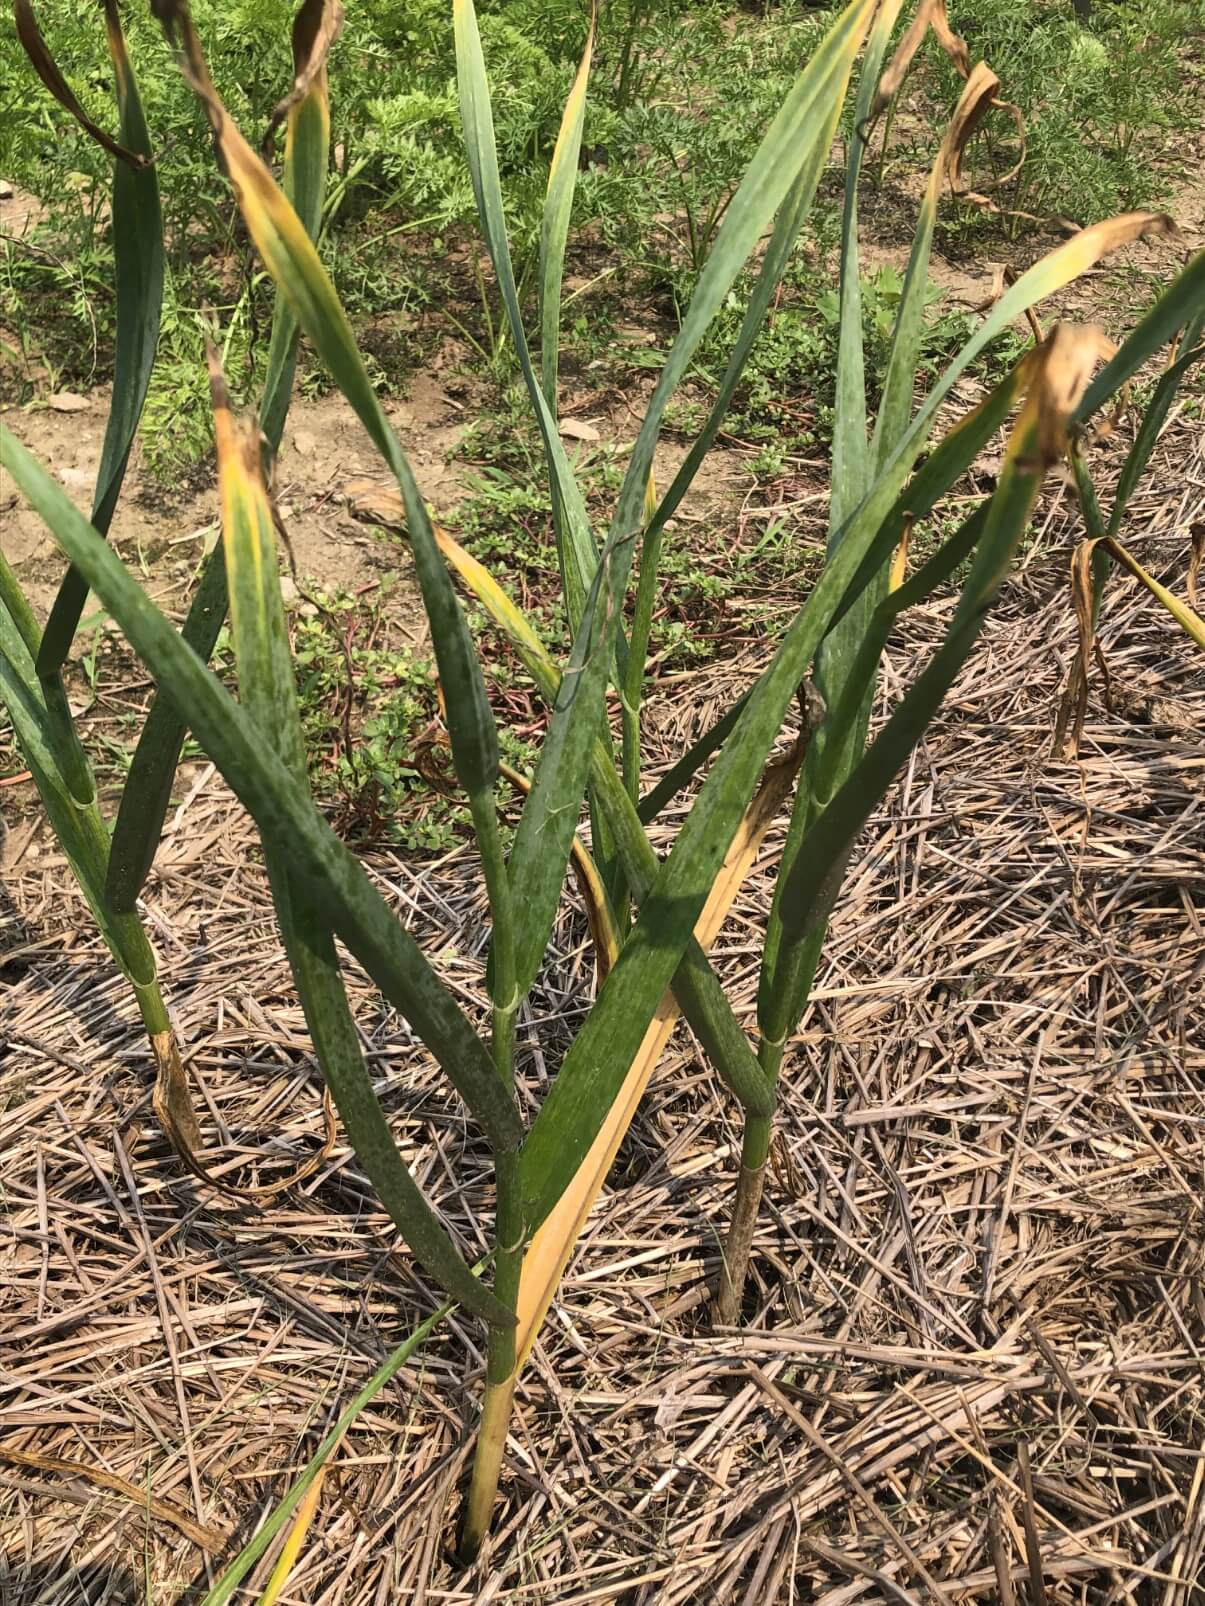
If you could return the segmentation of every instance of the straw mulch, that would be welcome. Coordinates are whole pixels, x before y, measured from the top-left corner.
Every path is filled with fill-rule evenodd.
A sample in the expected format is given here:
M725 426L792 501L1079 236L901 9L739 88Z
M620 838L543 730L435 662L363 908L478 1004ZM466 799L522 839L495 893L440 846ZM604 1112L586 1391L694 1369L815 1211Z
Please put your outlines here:
M1205 853L1205 673L1130 580L1114 581L1103 630L1114 708L1095 683L1079 764L1051 758L1051 726L1075 637L1064 585L1071 524L1055 498L966 675L861 844L786 1078L771 1200L762 1222L745 1326L713 1334L703 1304L734 1175L735 1108L681 1035L650 1092L590 1223L521 1388L493 1547L468 1576L446 1561L479 1389L481 1332L453 1318L356 1426L341 1452L285 1602L330 1606L406 1603L843 1603L994 1601L1185 1605L1205 1599ZM216 1577L374 1366L432 1304L343 1142L304 1185L259 1205L224 1198L182 1174L150 1116L147 1055L129 1003L53 850L30 818L13 823L7 846L3 1181L10 1228L0 1302L6 1348L0 1462L0 1600L50 1603L177 1601ZM250 833L211 771L196 765L148 895L153 927L211 1139L238 1178L269 1183L321 1144L321 1098ZM403 1022L361 988L358 1015L399 1144L470 1256L487 1244L489 1157ZM483 908L467 852L427 865L382 850L370 866L473 1009L482 1002ZM1187 527L1205 504L1199 436L1177 423L1127 534L1156 574L1183 576ZM554 962L521 1025L523 1085L535 1103L593 978L584 925L567 907ZM722 971L750 1023L768 875L755 876L721 942ZM912 614L891 649L885 701L939 636L947 604ZM667 746L702 717L678 684L658 715Z

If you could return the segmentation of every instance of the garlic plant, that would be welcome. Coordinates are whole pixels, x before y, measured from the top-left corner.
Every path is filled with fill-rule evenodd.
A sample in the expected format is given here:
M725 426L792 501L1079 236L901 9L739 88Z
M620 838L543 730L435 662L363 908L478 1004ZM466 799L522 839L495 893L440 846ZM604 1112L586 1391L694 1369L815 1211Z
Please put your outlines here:
M337 0L304 0L294 29L295 85L276 115L289 127L282 186L224 109L185 0L152 0L188 81L204 106L245 227L279 298L259 424L232 409L217 359L210 359L223 531L179 634L104 540L152 363L163 256L155 173L113 0L105 0L120 106L113 209L119 301L117 384L92 520L2 426L0 460L73 565L43 633L7 565L0 567L0 659L4 694L48 812L115 955L133 982L158 1054L175 1054L135 901L154 855L185 730L189 728L258 824L280 928L317 1056L350 1140L391 1218L432 1281L484 1323L488 1335L484 1406L460 1543L466 1560L481 1546L495 1499L515 1384L592 1203L680 1014L744 1112L745 1145L714 1314L735 1320L755 1229L780 1076L796 1074L789 1052L844 870L858 836L972 652L1047 471L1065 455L1069 437L1203 306L1205 258L1191 262L1096 377L1097 338L1060 324L973 410L933 441L939 409L971 362L1028 307L1064 287L1118 244L1169 227L1164 217L1135 213L1084 229L1009 287L918 406L915 393L930 245L942 187L959 188L966 140L999 101L996 76L970 59L930 0L883 71L902 0L849 0L791 89L729 205L643 419L608 526L595 529L557 428L557 353L561 285L591 59L593 27L551 164L540 258L539 355L533 356L508 249L486 70L472 0L453 0L465 148L483 232L544 450L571 651L557 663L506 591L437 524L376 395L349 323L315 247L330 133L325 60L341 21ZM455 773L468 801L492 921L488 1030L474 1023L311 799L283 602L269 472L289 401L297 328L348 400L398 487L442 686ZM750 689L660 781L642 765L642 695L667 525L712 445L795 244L806 227L860 51L863 59L847 161L840 272L840 347L827 562ZM428 1047L492 1149L496 1188L492 1259L485 1276L467 1263L398 1152L363 1058L335 942L339 938ZM966 80L922 202L879 408L868 416L859 301L857 186L871 120L898 91L911 52L932 21ZM101 815L59 676L90 586L159 685L112 830ZM515 1093L515 1023L549 942L571 852L586 866L605 978L533 1121L525 1123ZM457 586L509 637L549 709L547 730L509 854L502 845L497 727ZM761 966L756 1044L737 1018L706 955L769 829L793 795ZM750 263L757 269L741 329L709 417L668 489L658 498L651 469L662 422L708 326ZM945 638L868 745L869 711L880 657L895 619L966 569ZM1002 427L1009 439L996 487L911 575L902 572L901 547ZM178 1148L205 1173L177 1058L156 1108ZM239 689L236 701L205 665L229 607ZM669 854L658 856L646 831L670 798L695 790ZM808 676L823 705L781 759L771 757ZM51 89L70 103L25 1L17 0L26 45ZM613 686L623 713L613 732L604 700ZM588 808L594 860L577 835Z

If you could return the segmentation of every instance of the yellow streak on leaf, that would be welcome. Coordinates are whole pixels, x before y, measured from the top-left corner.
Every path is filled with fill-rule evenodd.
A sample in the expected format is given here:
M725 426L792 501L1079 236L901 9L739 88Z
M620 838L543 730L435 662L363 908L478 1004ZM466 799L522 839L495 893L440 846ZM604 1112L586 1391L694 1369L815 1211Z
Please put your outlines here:
M889 576L889 592L896 592L907 578L907 564L913 525L912 515L905 515L900 538L892 558Z
M583 54L564 108L562 119L549 167L548 188L551 189L578 120L582 117L591 66L597 20L597 0L591 9L591 18Z
M252 149L227 111L211 79L186 0L155 0L155 10L179 48L183 75L204 104L217 146L249 233L269 275L288 297L300 322L316 321L326 327L358 374L367 383L345 313L306 229L261 157ZM343 383L338 368L332 360L336 382Z
M224 548L228 572L233 580L241 563L261 564L264 557L263 542L247 532L273 530L272 504L264 481L258 430L252 417L237 417L232 409L219 357L211 343L207 350L219 483ZM156 1064L156 1079L152 1101L157 1120L184 1165L202 1181L236 1197L259 1198L274 1196L298 1184L324 1163L334 1146L337 1130L330 1087L323 1086L324 1141L320 1149L283 1178L265 1185L248 1187L233 1184L213 1174L200 1157L203 1141L186 1073L172 1032L153 1033L151 1042ZM237 606L237 586L231 586L231 607Z
M1092 268L1101 257L1123 245L1149 235L1160 236L1175 232L1175 221L1166 214L1136 211L1100 221L1082 230L1051 252L1029 271L1039 275L1039 285L1031 298L1035 301L1054 292Z
M657 509L657 493L654 470L650 468L645 488L643 507L643 515L646 526L652 521Z
M603 1125L569 1186L533 1237L524 1256L516 1312L516 1371L526 1360L568 1260L680 1013L671 991L662 1000ZM789 792L803 756L799 748L786 761L771 766L732 843L695 928L695 936L704 951L709 949L719 932L769 830Z
M119 101L123 106L129 95L132 81L129 59L121 23L117 0L104 0L105 24L108 46L115 73Z
M296 1509L294 1520L266 1587L260 1599L259 1606L274 1606L293 1569L317 1509L329 1461L319 1470Z
M1198 646L1205 648L1205 621L1193 609L1151 576L1133 556L1113 537L1105 537L1101 543L1107 552L1145 587L1166 609L1173 618Z
M545 677L559 681L560 671L522 612L485 567L465 550L445 528L436 523L433 527L438 548L457 576L481 603L497 625L507 633L521 650L538 661ZM405 531L406 517L403 500L396 488L371 480L353 480L345 483L340 490L356 514Z
M468 553L442 526L435 525L434 529L437 544L441 552L463 582L483 604L494 619L512 638L545 663L548 670L559 678L560 672L523 613L485 567Z
M259 541L237 539L237 530L249 524L254 530L262 513L271 528L271 517L262 472L257 429L250 418L236 416L232 408L219 357L213 346L209 344L207 351L221 510L221 520L227 567L232 575L248 556L257 564L262 556ZM231 606L235 605L236 588L232 586Z

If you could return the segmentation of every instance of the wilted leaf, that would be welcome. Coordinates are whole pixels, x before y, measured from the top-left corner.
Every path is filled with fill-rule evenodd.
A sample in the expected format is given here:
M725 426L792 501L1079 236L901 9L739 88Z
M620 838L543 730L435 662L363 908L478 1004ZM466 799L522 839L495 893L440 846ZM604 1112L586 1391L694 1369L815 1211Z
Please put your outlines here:
M1077 543L1072 555L1070 569L1071 590L1078 635L1078 651L1070 671L1058 714L1054 736L1055 749L1064 759L1073 759L1078 755L1087 705L1090 669L1093 650L1096 646L1093 559L1098 543L1096 539L1086 539Z
M873 119L894 99L930 26L952 63L963 78L970 77L970 58L966 42L950 28L945 0L924 0L901 39L895 53L882 76L872 109Z
M1086 391L1096 364L1116 355L1116 348L1098 326L1057 323L1053 328L1045 344L1034 353L1035 362L1030 394L1032 401L1036 399L1038 427L1037 446L1044 465L1049 466L1060 460L1067 452L1067 424Z
M285 121L293 107L302 101L320 74L324 73L329 53L343 25L344 11L340 0L305 0L294 20L292 39L294 63L294 82L289 92L274 108L263 142L265 154L271 157L276 129Z
M1013 269L1007 263L995 267L992 285L987 296L970 310L975 313L985 313L1000 300L1006 289L1017 283L1017 277ZM1034 338L1035 344L1041 345L1045 337L1040 323L1032 307L1026 307L1025 316ZM1071 233L1079 232L1077 228L1072 228Z
M29 0L14 0L14 15L18 37L37 74L50 93L93 139L111 154L137 168L148 166L148 160L144 155L127 149L90 119L64 78L49 50L39 28ZM120 34L116 0L104 0L106 25Z
M177 1156L189 1171L206 1184L235 1197L264 1199L279 1195L308 1178L330 1155L337 1137L334 1109L329 1088L324 1086L322 1099L323 1141L320 1147L284 1177L263 1185L245 1186L232 1183L214 1174L202 1160L203 1138L196 1116L187 1075L174 1036L170 1031L151 1035L151 1044L156 1064L156 1079L152 1096L152 1105L156 1118Z
M215 1554L223 1551L228 1542L228 1536L198 1523L173 1503L155 1496L145 1487L136 1485L102 1467L27 1450L0 1443L0 1459L12 1465L55 1474L70 1480L80 1480L121 1495L140 1508L161 1521L170 1523L200 1548Z
M998 210L985 193L970 190L963 184L962 163L970 140L988 113L993 109L1007 112L1017 127L1018 150L1015 162L1007 171L983 185L983 190L1000 188L1015 177L1024 163L1026 149L1024 119L1018 106L997 96L1000 79L984 62L980 62L969 75L945 139L943 147L945 173L952 193L960 199L985 209Z
M984 191L998 189L1013 180L1023 164L1026 150L1024 120L1018 105L999 97L1000 79L981 61L972 71L967 44L950 29L944 0L923 0L880 80L870 116L875 117L895 98L929 27L959 74L967 83L944 141L941 163L955 196L992 213L1000 210ZM1012 119L1017 131L1019 146L1013 165L1004 173L982 184L980 191L964 187L960 168L968 143L990 109L1002 110Z

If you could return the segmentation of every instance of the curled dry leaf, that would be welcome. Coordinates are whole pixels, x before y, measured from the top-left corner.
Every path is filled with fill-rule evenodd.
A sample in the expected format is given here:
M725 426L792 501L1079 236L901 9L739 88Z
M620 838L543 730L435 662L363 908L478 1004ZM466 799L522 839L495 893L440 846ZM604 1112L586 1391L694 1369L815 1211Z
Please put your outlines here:
M353 517L404 530L406 525L405 507L400 493L394 484L387 485L376 479L360 478L344 482L339 488L339 496L346 501Z
M598 442L601 438L600 434L596 427L586 421L574 418L562 418L558 424L558 431L563 438L589 443Z
M201 1148L203 1140L192 1102L186 1076L174 1037L170 1031L152 1035L151 1043L156 1065L156 1078L152 1101L156 1117L176 1152L189 1168L208 1180L207 1175L195 1159L196 1151Z
M201 1549L217 1555L229 1542L228 1535L197 1522L173 1503L153 1495L149 1491L99 1466L22 1449L0 1443L0 1459L12 1465L55 1474L63 1478L80 1480L123 1496L134 1506L148 1512L157 1519L171 1524Z
M1018 105L999 97L1000 80L982 60L972 70L968 46L950 27L945 0L923 0L880 80L870 115L875 118L890 104L900 89L915 56L930 28L966 85L943 143L943 165L953 193L965 202L995 213L1000 210L985 192L1001 188L1015 178L1024 162L1026 149L1024 119ZM968 143L990 109L1005 112L1015 124L1019 143L1016 159L1010 169L974 190L963 184L961 166Z
M303 100L313 86L324 77L329 54L342 28L345 10L339 0L305 0L295 18L292 33L292 45L294 61L294 82L289 92L274 108L263 141L264 154L270 159L273 151L275 132L287 118L290 111Z
M871 111L872 119L877 117L895 97L921 44L930 27L952 63L963 78L970 77L970 59L967 44L950 27L945 0L923 0L912 21L902 37L893 56L881 78Z
M47 90L75 119L89 136L112 155L136 168L148 166L146 157L123 146L89 117L66 81L44 40L29 0L14 0L14 16L17 34L28 58ZM115 71L121 78L129 69L116 0L104 0L106 31Z
M982 302L972 308L973 313L979 314L988 312L1001 298L1007 289L1017 282L1017 274L1008 264L997 265L994 271L992 284L988 294ZM1041 324L1032 307L1026 307L1025 317L1035 341L1035 345L1041 345L1045 337Z
M1015 178L1024 163L1026 149L1024 120L1018 106L999 97L1000 79L984 62L979 62L970 74L943 143L944 168L952 193L958 198L986 210L998 210L984 191L1000 188ZM1015 124L1018 138L1018 153L1014 164L1006 172L983 184L980 191L971 190L963 183L962 162L971 138L991 110L1005 111Z
M1068 445L1067 428L1071 417L1087 389L1096 365L1114 355L1117 349L1098 326L1056 323L1046 342L1033 353L1028 405L1036 421L1036 449L1043 467L1048 467L1064 458Z
M258 1186L238 1185L214 1174L201 1158L203 1138L196 1116L188 1080L174 1037L169 1031L153 1035L151 1042L156 1064L156 1079L152 1096L152 1106L157 1120L177 1157L191 1173L204 1183L234 1197L263 1199L277 1196L308 1178L330 1156L338 1133L330 1089L324 1086L322 1103L323 1139L320 1148L282 1179Z
M1078 756L1087 706L1090 670L1094 648L1099 654L1094 625L1095 606L1093 568L1093 557L1098 541L1086 538L1077 543L1071 556L1070 571L1071 592L1078 637L1077 650L1059 708L1054 735L1054 749L1062 758L1070 760Z

